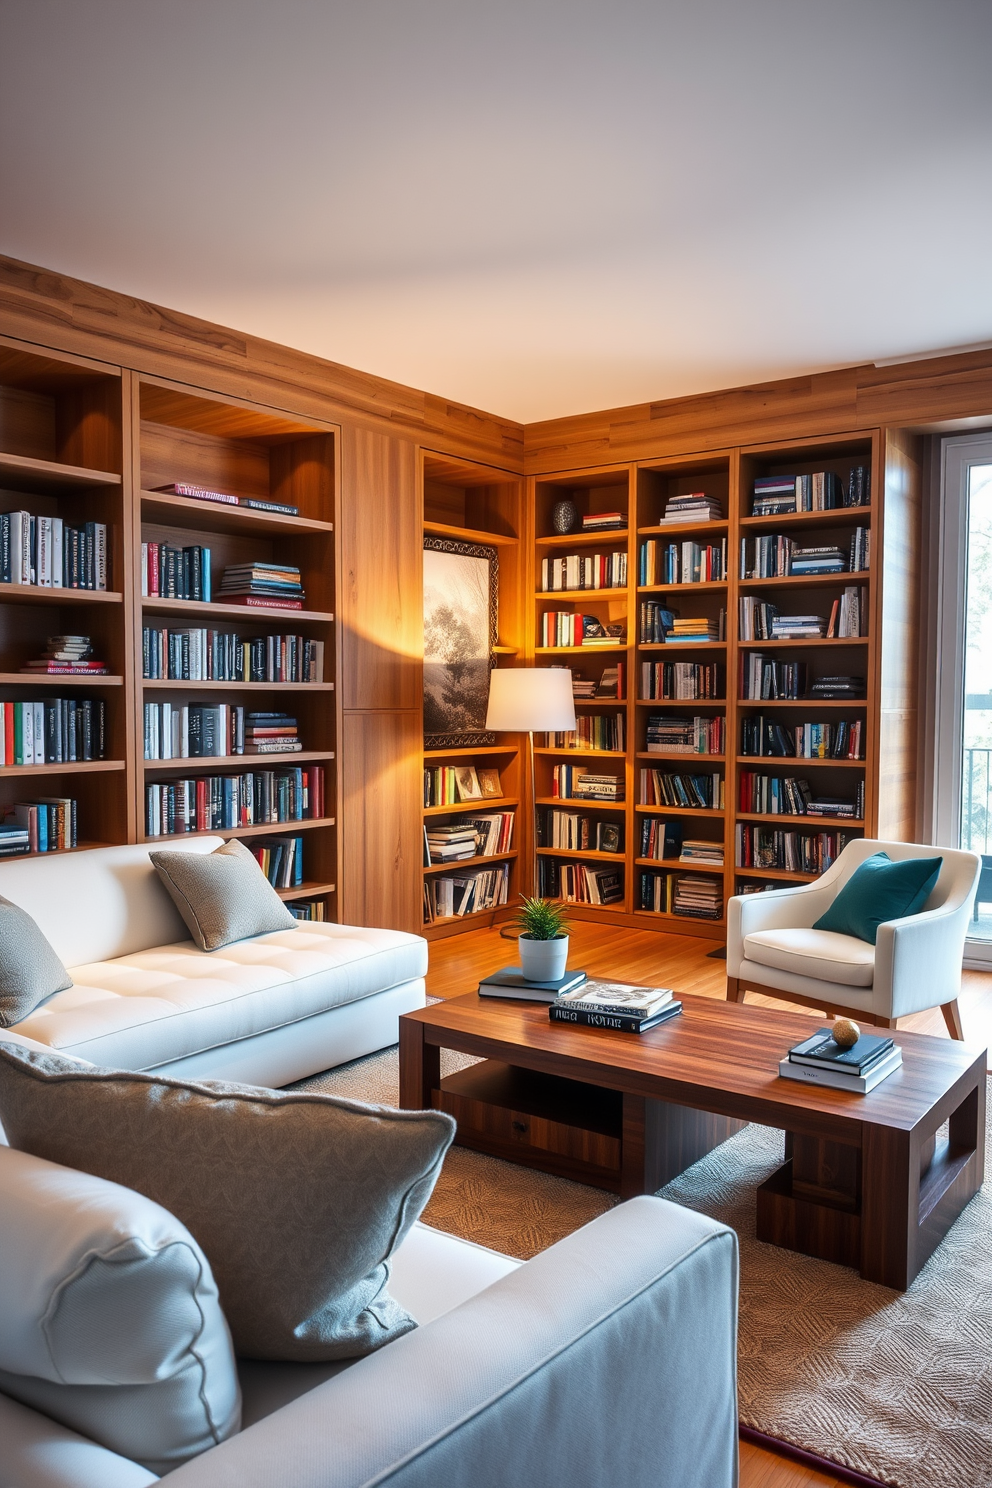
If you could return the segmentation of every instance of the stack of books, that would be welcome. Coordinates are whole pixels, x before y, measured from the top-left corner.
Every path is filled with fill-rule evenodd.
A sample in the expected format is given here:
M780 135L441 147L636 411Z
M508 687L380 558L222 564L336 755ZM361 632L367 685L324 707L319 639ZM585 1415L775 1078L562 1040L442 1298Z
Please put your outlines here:
M715 642L721 640L721 627L718 621L708 619L704 617L676 619L671 630L664 638L668 644L678 643L693 644L707 642Z
M791 475L757 477L754 482L754 497L752 507L752 516L772 516L796 512L797 506L796 476Z
M671 496L666 503L664 515L660 520L661 523L691 522L717 520L721 519L723 514L718 499L702 492Z
M302 750L302 744L298 737L297 719L280 712L249 712L246 716L244 753L249 754L296 752Z
M572 779L571 785L573 796L581 798L593 798L614 802L624 799L624 781L617 776L577 771Z
M864 781L859 783L855 800L822 796L808 802L805 813L809 816L820 816L839 817L855 820L864 819Z
M239 604L251 607L273 607L301 610L304 598L299 567L266 563L249 563L225 567L219 595L222 602Z
M903 1064L902 1052L891 1037L879 1035L862 1035L853 1046L845 1048L836 1043L829 1028L822 1028L815 1034L793 1047L779 1065L780 1075L786 1078L865 1094Z
M847 675L816 677L810 685L809 694L810 698L839 700L848 699L863 699L865 695L865 678Z
M466 824L455 824L443 826L424 827L426 865L459 861L469 859L476 856L477 835L474 826Z
M572 688L573 698L577 700L591 700L597 695L597 682L593 679L586 679L576 675L573 671L572 676Z
M106 663L93 658L93 647L89 635L56 635L47 638L46 649L41 658L29 662L18 670L24 673L37 675L66 674L91 675L105 675L107 671Z
M699 839L685 839L680 855L680 862L703 864L713 866L724 866L724 850L723 843Z
M558 996L549 1008L550 1021L638 1033L642 1033L678 1015L683 1008L671 989L651 988L587 979L581 986Z
M248 498L217 492L188 483L171 483L153 488L158 492L175 495L191 499L263 511L277 514L295 516L300 512L298 506L264 499Z
M27 828L10 822L0 827L0 859L25 854L32 851Z
M18 835L17 842L27 838L27 850L33 852L47 852L74 849L77 845L77 804L74 798L40 798L32 802L18 803L7 809L5 826L12 827ZM26 850L14 845L10 855Z
M801 547L793 547L790 562L790 571L792 576L810 576L843 572L847 570L847 561L841 549L835 546Z
M723 754L725 745L725 719L721 716L714 717L673 715L653 715L648 716L646 732L646 752L662 754Z
M722 882L718 877L685 874L676 876L672 913L686 917L720 920L723 913L723 901Z
M521 966L507 966L481 980L477 990L481 996L551 1004L562 994L577 988L586 982L587 974L582 970L567 972L559 979L551 981L533 981L524 977Z
M624 514L618 511L586 515L582 517L582 532L594 532L612 530L621 530L626 528L626 518Z
M827 619L817 615L800 615L790 616L776 615L772 621L771 640L794 640L823 638L827 633Z

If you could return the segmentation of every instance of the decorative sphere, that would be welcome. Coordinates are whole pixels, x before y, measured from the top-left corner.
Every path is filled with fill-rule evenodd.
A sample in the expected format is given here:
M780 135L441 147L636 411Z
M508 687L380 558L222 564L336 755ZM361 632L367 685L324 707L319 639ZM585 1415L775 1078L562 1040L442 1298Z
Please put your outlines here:
M579 519L578 510L574 502L569 499L561 499L554 504L551 517L553 530L558 534L567 534L575 530Z
M850 1048L857 1042L861 1035L861 1031L859 1025L851 1019L841 1018L835 1021L831 1030L834 1041L843 1048Z

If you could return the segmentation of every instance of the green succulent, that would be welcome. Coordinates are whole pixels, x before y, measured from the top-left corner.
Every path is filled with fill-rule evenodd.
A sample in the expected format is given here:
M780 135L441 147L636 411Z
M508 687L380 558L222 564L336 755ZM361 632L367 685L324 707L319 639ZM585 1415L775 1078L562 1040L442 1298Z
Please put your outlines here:
M561 902L534 897L530 898L521 895L522 906L517 910L514 922L522 934L534 940L546 941L560 938L568 933L568 913L566 908Z

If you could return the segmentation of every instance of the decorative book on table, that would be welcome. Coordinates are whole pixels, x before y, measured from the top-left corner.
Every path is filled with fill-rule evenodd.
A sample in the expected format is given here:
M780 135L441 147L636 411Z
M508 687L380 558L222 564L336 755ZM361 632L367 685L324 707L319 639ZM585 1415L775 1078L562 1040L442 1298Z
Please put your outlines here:
M643 1032L678 1014L682 1006L671 989L646 987L598 980L586 980L582 986L558 996L549 1008L549 1016L552 1021L638 1033Z
M836 1043L829 1028L821 1028L813 1035L792 1048L778 1067L783 1077L863 1094L868 1092L902 1064L902 1051L891 1037L879 1035L862 1035L853 1046L845 1047Z
M586 982L587 974L581 970L566 972L562 978L552 981L533 981L524 977L521 966L507 966L481 980L477 991L483 996L551 1004L562 994L580 986Z

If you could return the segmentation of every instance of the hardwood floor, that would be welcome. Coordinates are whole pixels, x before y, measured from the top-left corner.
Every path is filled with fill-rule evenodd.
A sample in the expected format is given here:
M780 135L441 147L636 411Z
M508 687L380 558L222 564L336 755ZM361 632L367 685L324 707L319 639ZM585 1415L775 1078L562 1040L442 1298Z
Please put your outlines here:
M713 941L647 931L626 931L586 921L573 922L569 961L594 975L671 986L679 991L722 999L725 995L726 969L724 960L712 957ZM427 988L430 995L449 999L474 989L480 977L515 961L515 945L495 927L432 943ZM842 1488L842 1480L799 1464L753 1443L740 1443L740 1488ZM980 1045L992 1043L992 973L964 972L960 1006L966 1041ZM936 1010L907 1017L900 1026L939 1037L949 1037L941 1014ZM796 1006L749 993L748 1002L800 1011ZM809 1011L812 1020L821 1015Z

